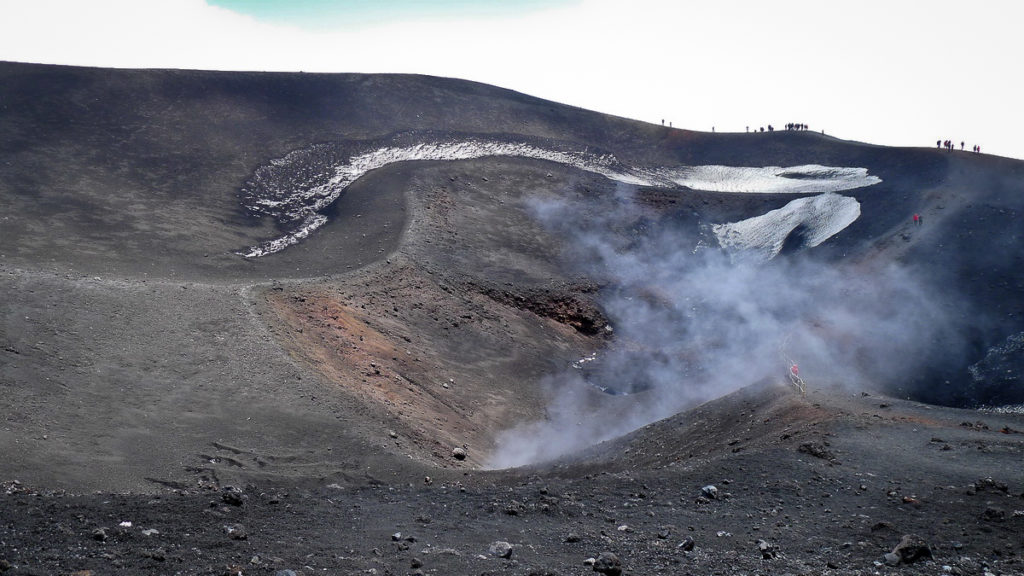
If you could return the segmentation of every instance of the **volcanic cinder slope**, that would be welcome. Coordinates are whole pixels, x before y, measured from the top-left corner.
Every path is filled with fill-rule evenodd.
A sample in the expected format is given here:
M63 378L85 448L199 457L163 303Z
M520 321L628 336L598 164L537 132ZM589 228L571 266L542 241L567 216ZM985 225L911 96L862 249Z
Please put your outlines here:
M711 135L615 118L471 82L430 77L107 70L0 63L0 394L4 417L0 435L0 571L18 573L300 573L573 574L591 570L583 561L607 551L618 555L627 574L1020 573L1024 515L1024 385L1024 264L1019 216L1024 205L1024 162L939 149L898 149L848 142L811 131ZM931 558L885 558L907 534L927 543ZM801 392L787 376L796 362L805 386Z

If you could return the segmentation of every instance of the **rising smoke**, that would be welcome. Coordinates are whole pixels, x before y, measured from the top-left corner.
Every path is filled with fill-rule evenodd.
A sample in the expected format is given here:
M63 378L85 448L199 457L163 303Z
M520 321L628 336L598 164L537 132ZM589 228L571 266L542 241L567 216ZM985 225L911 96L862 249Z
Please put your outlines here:
M766 378L783 381L791 362L796 362L809 387L840 386L880 389L912 378L934 354L936 340L945 342L945 354L961 349L958 327L946 312L949 304L904 268L892 263L880 266L816 260L812 249L784 254L767 261L721 250L710 230L712 222L701 222L699 215L665 215L635 202L632 186L619 185L609 205L587 206L585 202L548 199L532 203L533 214L550 230L568 239L566 258L607 285L600 299L615 336L594 357L546 378L543 384L551 397L545 420L523 425L500 435L490 467L501 468L547 460L629 432L647 424Z

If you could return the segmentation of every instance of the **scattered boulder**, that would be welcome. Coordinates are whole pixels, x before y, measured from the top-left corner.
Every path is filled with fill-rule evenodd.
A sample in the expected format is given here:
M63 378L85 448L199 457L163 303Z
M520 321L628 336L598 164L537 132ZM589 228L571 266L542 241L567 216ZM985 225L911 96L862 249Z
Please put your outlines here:
M695 541L691 536L687 536L677 547L686 552L694 550L695 546Z
M595 560L593 566L593 571L610 576L619 576L623 573L620 559L614 553L605 551L601 553Z
M243 525L239 524L232 524L224 527L227 534L230 539L235 540L247 540L248 536L246 530Z
M101 541L105 541L109 538L106 528L100 527L92 531L91 535L94 540Z
M577 543L581 541L581 537L576 533L570 533L565 537L564 542L569 543Z
M920 560L932 558L932 553L928 544L924 539L919 536L912 534L908 534L903 536L901 540L893 550L892 553L898 555L901 562L909 564Z
M495 541L489 545L489 553L493 556L506 559L511 558L513 547L510 543L503 541Z
M776 558L778 554L776 547L772 544L764 540L759 539L756 543L759 550L761 554L763 559L767 560Z
M883 556L883 560L885 565L892 567L899 566L901 559L899 555L893 552L889 552Z
M714 500L718 498L718 490L716 486L712 485L707 485L701 488L701 494L705 497L711 500Z
M455 447L452 452L452 457L457 460L462 461L466 459L468 455L466 449L462 447Z
M835 455L822 443L810 442L805 442L799 446L798 451L812 456L816 458L827 460L831 460L835 459Z
M224 503L234 506L241 506L244 502L244 493L238 488L231 486L225 486L221 493L221 498Z
M1006 520L1006 514L1005 510L995 507L989 505L983 512L981 516L982 520L993 522L1001 522Z
M508 515L513 516L519 515L520 513L525 511L525 505L521 503L516 500L512 500L505 508L504 512Z

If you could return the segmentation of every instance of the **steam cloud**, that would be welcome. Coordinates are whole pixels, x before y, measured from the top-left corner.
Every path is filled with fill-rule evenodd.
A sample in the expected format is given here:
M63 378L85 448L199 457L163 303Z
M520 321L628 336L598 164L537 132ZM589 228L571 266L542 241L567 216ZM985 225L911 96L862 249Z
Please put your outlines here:
M601 303L614 328L614 338L595 358L548 377L543 383L551 397L546 419L517 427L500 436L489 467L502 468L543 461L607 440L766 378L783 380L791 362L797 362L808 386L845 385L875 388L911 377L934 351L936 341L943 341L947 351L961 348L958 326L945 312L947 304L907 269L891 263L881 266L817 261L810 250L773 258L736 258L734 253L719 248L710 222L696 228L662 217L632 200L633 186L620 185L613 203L588 217L585 205L563 200L536 201L532 211L549 229L568 238L573 251L565 256L581 264L584 273L606 280ZM601 388L619 395L602 394Z

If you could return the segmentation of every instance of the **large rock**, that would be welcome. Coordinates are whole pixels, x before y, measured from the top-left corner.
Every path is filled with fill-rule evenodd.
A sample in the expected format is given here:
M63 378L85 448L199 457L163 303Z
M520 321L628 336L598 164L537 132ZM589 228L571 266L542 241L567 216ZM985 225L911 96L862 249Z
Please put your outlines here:
M489 552L492 556L509 559L512 554L513 547L510 543L503 541L495 541L489 545Z
M912 534L908 534L903 536L901 540L893 550L892 553L898 555L903 563L912 563L920 560L932 558L932 553L928 544L922 537Z
M604 574L607 576L620 576L622 572L621 560L612 552L602 552L596 559L593 566L593 571Z

